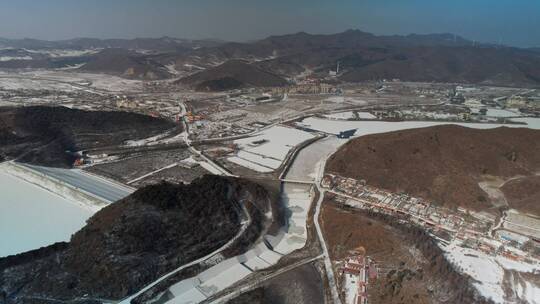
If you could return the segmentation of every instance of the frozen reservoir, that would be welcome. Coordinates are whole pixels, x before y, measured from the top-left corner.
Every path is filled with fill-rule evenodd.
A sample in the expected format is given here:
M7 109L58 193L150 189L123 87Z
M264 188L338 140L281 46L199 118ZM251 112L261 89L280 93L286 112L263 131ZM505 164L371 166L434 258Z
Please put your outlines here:
M68 241L71 235L85 225L85 221L95 212L90 209L85 208L45 189L19 178L9 174L4 166L0 164L0 257L15 254L49 245L59 241Z

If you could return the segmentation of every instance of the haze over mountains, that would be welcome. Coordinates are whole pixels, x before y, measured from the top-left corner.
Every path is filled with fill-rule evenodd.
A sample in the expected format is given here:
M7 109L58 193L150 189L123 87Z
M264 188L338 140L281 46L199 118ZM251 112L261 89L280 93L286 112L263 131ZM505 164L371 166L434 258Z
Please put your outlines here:
M196 40L173 38L165 36L158 38L113 39L81 38L77 38L66 40L50 41L26 38L22 39L12 39L0 38L0 47L4 48L8 47L15 48L40 49L87 49L110 48L143 49L158 51L175 51L179 49L184 49L202 47L207 47L219 45L221 41L209 39L203 40Z
M274 82L249 83L234 75L239 64L231 64L212 70L227 61L239 59L261 71L286 79L292 78L307 70L326 75L340 63L339 79L348 82L355 82L396 78L404 81L455 82L502 85L540 86L540 52L535 49L526 49L477 43L451 34L440 34L396 36L378 36L357 30L349 30L341 33L326 35L310 34L302 32L288 35L274 36L249 43L226 42L211 40L190 40L165 37L144 39L110 39L104 40L84 38L52 42L28 39L16 40L0 39L0 68L52 68L69 66L82 70L115 74L128 78L153 80L151 79L184 78L206 69L206 74L180 81L196 88L212 89L214 85L205 85L209 80L211 84L223 78L237 86L274 86ZM106 50L110 48L119 49L115 51Z

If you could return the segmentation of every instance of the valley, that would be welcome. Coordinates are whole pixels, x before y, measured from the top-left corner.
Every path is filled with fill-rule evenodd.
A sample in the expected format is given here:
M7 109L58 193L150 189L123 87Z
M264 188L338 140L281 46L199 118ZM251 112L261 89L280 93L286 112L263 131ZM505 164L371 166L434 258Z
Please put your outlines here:
M442 35L380 36L353 30L331 35L294 34L270 37L249 43L164 38L123 40L84 39L60 42L0 40L0 124L0 177L3 196L0 223L3 240L0 256L0 303L458 303L534 303L539 288L540 258L538 198L540 95L537 72L538 54L530 50L483 45L472 47L470 41Z

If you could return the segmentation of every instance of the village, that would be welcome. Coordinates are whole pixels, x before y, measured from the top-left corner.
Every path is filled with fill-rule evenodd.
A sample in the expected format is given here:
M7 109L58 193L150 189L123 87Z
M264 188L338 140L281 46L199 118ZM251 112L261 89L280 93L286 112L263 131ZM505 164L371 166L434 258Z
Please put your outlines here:
M468 267L467 263L474 263L475 259L488 258L501 265L535 270L540 264L540 220L514 212L507 212L502 217L486 212L477 212L460 207L454 208L447 208L421 198L413 197L404 193L395 193L382 189L367 185L366 181L329 174L325 174L320 185L327 190L327 198L343 208L367 210L392 216L403 223L412 223L431 235L456 267ZM344 259L335 261L339 271L341 290L347 303L368 303L366 290L369 286L369 279L377 278L376 262L358 250L354 250Z

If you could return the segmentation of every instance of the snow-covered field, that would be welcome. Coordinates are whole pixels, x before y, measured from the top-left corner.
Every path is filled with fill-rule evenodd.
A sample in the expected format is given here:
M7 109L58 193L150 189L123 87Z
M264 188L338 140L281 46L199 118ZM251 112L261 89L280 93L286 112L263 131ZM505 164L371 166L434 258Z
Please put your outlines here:
M241 150L235 156L227 158L228 160L245 167L261 172L271 172L279 167L291 149L303 142L314 137L313 135L307 132L293 128L282 126L274 126L251 137L239 139L234 141Z
M267 248L264 243L260 243L244 254L222 261L197 275L197 276L183 280L171 286L169 289L174 298L166 303L187 304L198 303L241 280L250 274L255 270L266 268L277 263L281 256Z
M490 108L488 108L487 111L486 116L495 117L515 117L520 116L522 115L513 111L500 109Z
M375 119L378 118L374 115L368 112L357 112L359 120L360 119Z
M239 258L231 258L220 263L214 267L207 270L198 275L199 280L203 283L198 286L198 288L201 292L207 296L210 296L230 286L234 283L244 278L252 272L240 262Z
M350 119L354 119L355 117L354 113L351 111L346 111L348 112L343 112L328 114L324 115L325 118L334 119L340 119L345 120Z
M1 76L11 75L10 76L18 75L30 78L31 77L43 78L38 81L44 81L43 79L47 80L64 82L82 84L87 84L91 88L113 92L138 91L142 91L143 86L143 82L139 80L134 80L126 79L116 76L104 74L86 73L69 71L37 70L32 70L32 71L20 73L12 73ZM25 87L28 89L33 89L30 87Z
M324 115L325 118L343 120L356 119L358 116L358 119L376 119L378 118L374 115L368 112L356 112L357 116L353 111L348 111L344 112L341 112L328 114Z
M402 113L406 115L412 115L418 117L425 117L431 119L442 119L440 120L457 119L459 115L454 114L444 113L430 112L418 110L403 110Z
M242 158L235 156L227 158L228 161L252 170L263 173L269 173L273 171L273 169L263 166L257 163L252 162Z
M325 101L336 103L343 103L345 100L346 99L342 96L333 96L326 98Z
M78 89L69 84L65 83L61 83L53 81L25 78L0 78L0 90L19 90L23 89L32 90L52 90L70 92L77 90Z
M522 117L520 118L513 118L510 120L517 122L522 122L527 124L529 128L534 129L540 129L540 118L530 117Z
M32 57L30 56L0 56L0 62L10 61L15 60L32 60Z
M84 208L76 203L33 184L9 174L4 166L0 164L0 191L1 195L0 204L0 257L30 250L49 245L55 242L69 240L70 236L85 225L85 221L95 212L88 208Z
M61 49L45 50L47 49L39 50L41 49L34 50L24 49L28 52L33 53L43 54L48 56L52 58L69 57L75 57L94 54L98 53L101 49L95 49L75 50Z
M350 274L344 274L343 277L343 282L345 293L345 303L349 304L353 304L360 303L360 301L356 302L359 291L358 277Z
M453 124L472 128L487 129L503 126L510 127L526 127L522 125L503 124L469 123L438 122L432 121L404 121L396 122L374 121L346 121L322 119L313 117L310 117L298 123L297 125L332 134L337 134L342 131L353 129L358 129L354 136L357 137L372 134L376 134L407 129ZM524 122L530 123L528 125L529 128L537 129L540 128L540 123L532 124L530 118ZM517 121L519 118L513 119Z

